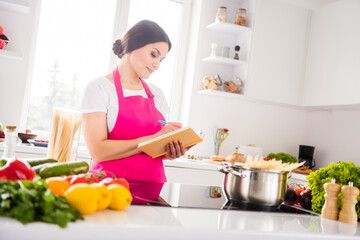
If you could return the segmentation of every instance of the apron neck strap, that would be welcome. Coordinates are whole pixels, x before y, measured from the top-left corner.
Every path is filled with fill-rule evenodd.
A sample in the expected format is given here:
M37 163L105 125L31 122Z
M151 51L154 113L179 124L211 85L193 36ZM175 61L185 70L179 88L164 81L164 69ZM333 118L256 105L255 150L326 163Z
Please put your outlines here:
M143 79L139 78L141 81L146 93L147 93L147 94L149 98L153 98L154 96L151 92L148 86Z
M113 72L113 74L114 82L117 93L119 99L124 97L121 84L120 77L118 69L118 67L116 67Z
M114 83L116 88L117 94L119 99L124 97L121 83L120 79L119 70L118 72L118 67L116 67L113 72ZM141 81L146 93L147 94L149 98L153 98L154 96L151 92L148 86L143 79L139 78Z

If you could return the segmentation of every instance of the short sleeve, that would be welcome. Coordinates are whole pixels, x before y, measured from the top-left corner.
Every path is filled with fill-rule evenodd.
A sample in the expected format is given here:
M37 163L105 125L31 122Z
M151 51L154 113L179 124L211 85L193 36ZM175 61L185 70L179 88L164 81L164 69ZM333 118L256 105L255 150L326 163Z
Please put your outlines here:
M162 90L158 87L152 84L148 84L149 87L151 92L154 94L154 102L157 109L164 115L169 114L170 110L168 103L164 94Z
M102 82L97 79L88 83L83 94L83 96L79 110L83 113L102 112L107 113L107 106L109 101L108 96L107 96L101 83Z

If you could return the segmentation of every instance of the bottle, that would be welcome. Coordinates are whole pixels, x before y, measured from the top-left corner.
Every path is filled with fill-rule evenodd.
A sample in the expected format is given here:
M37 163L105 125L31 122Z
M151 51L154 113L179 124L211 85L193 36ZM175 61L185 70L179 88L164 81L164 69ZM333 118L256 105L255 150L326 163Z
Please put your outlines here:
M234 59L239 60L239 56L240 46L236 45L235 48L235 52Z
M227 12L227 7L223 6L219 6L217 11L215 21L218 22L226 22L227 20L227 16L226 18Z
M357 203L357 197L359 194L359 190L358 188L353 186L353 182L349 182L349 186L342 186L341 190L343 194L343 200L342 198L343 205L339 215L339 221L342 222L350 224L357 224L357 221L358 217L356 211L355 206Z
M335 179L331 179L331 183L325 183L324 186L325 192L326 192L324 196L325 198L325 203L322 209L321 215L324 219L325 218L333 220L337 220L338 218L338 205L337 207L338 194L340 190L340 185L335 183Z
M235 20L235 24L238 25L242 26L246 26L246 11L248 11L244 8L238 8L236 12Z
M18 140L18 132L16 128L16 126L6 126L5 135L4 151L3 156L2 158L8 161L14 160L15 158L15 150Z

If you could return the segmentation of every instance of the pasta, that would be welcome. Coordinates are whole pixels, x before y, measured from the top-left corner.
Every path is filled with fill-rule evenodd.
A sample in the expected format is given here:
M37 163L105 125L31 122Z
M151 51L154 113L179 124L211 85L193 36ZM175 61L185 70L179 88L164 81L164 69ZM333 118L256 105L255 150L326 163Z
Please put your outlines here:
M253 168L270 169L274 170L287 171L291 171L301 166L306 162L304 161L300 163L282 163L282 162L275 159L269 160L267 161L262 158L258 158L258 156L257 155L254 159L251 155L248 155L245 164L245 166Z
M59 162L67 162L71 160L71 151L73 146L74 138L80 126L81 122L81 115L79 112L60 110L62 109L56 109L54 112L53 118L51 135L49 143L48 154L49 158L55 159Z

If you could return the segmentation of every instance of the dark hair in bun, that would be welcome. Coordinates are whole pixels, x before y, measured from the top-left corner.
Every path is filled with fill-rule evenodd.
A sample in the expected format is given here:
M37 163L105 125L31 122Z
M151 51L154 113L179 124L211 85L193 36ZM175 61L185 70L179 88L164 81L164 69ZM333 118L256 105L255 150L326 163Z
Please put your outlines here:
M119 39L115 41L112 48L115 55L117 55L120 59L125 54L131 52L148 44L158 42L163 42L168 43L169 49L170 50L172 45L168 36L164 30L156 23L148 20L144 20L139 22L127 31L123 39Z

